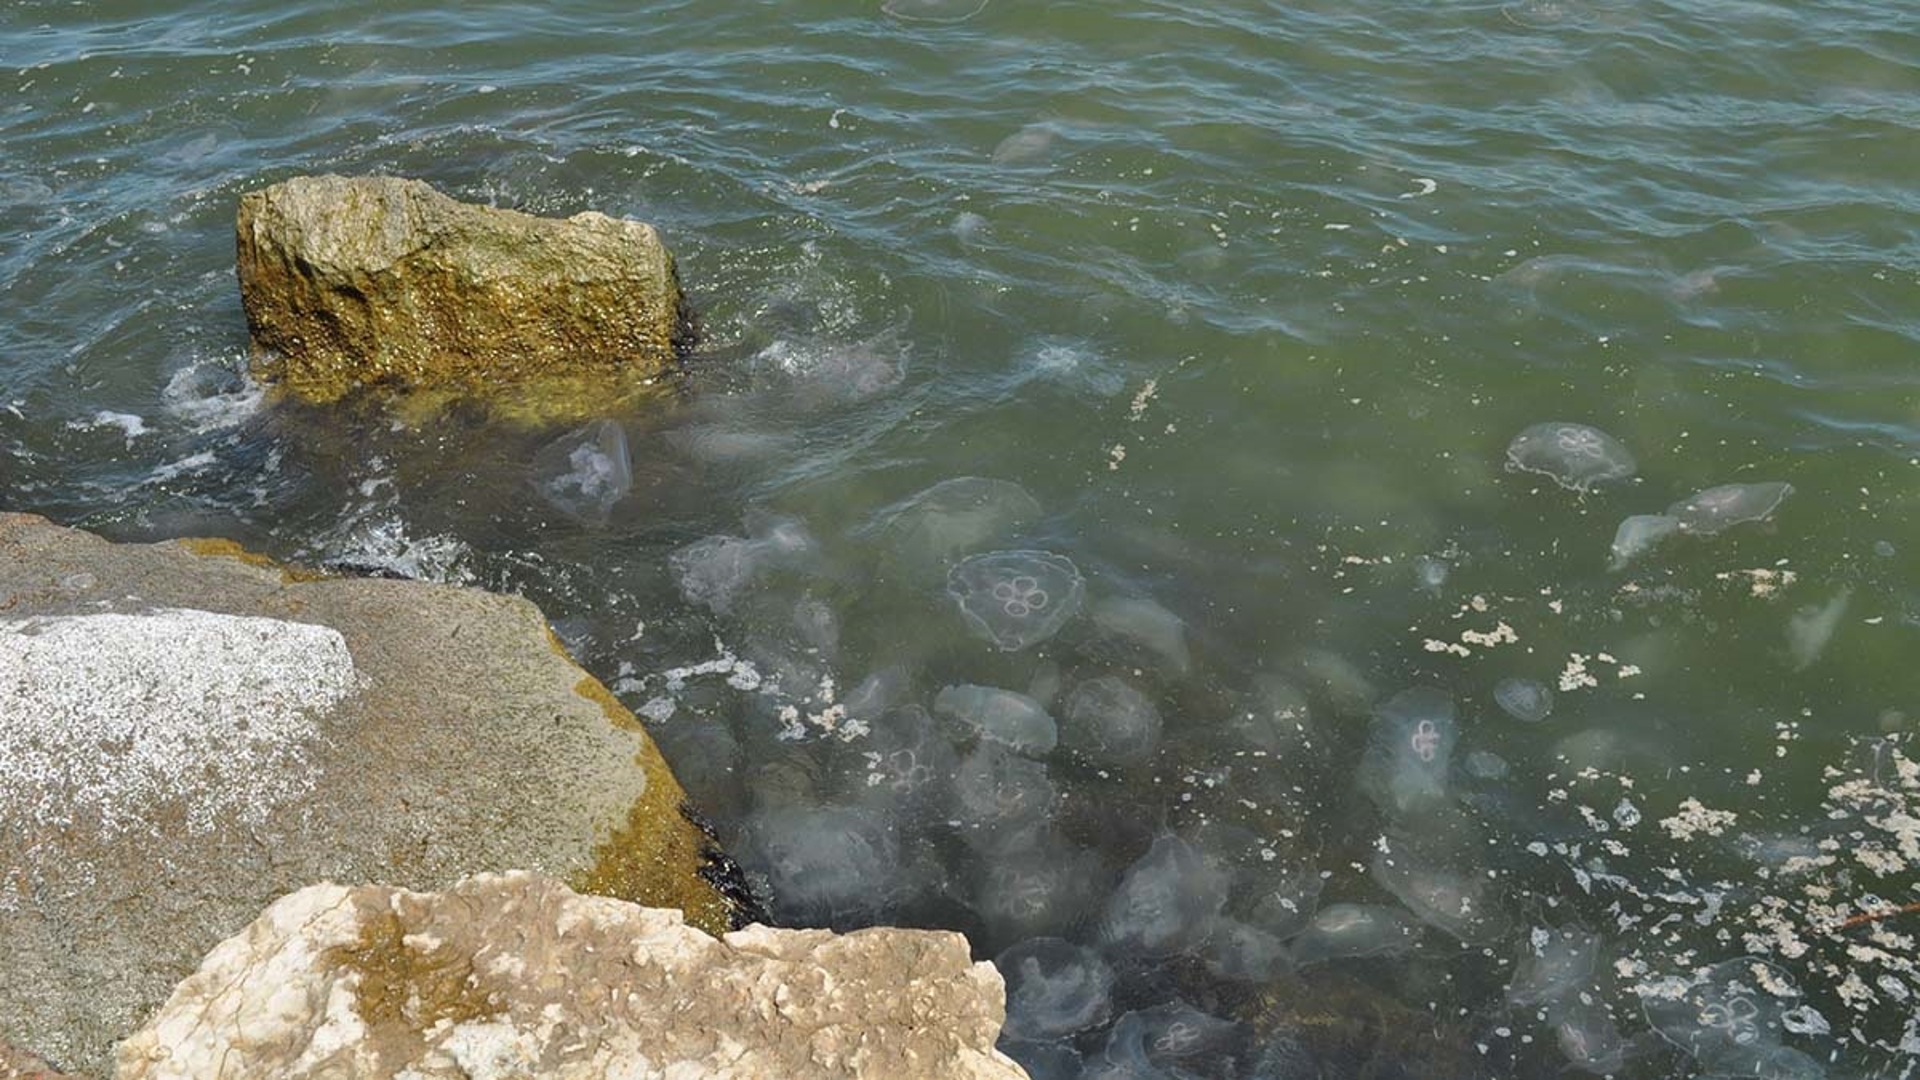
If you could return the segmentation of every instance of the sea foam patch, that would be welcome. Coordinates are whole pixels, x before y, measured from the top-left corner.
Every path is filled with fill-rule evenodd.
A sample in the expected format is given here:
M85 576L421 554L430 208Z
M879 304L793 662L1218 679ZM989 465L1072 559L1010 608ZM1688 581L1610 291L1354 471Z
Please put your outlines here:
M307 760L321 715L353 693L359 681L346 641L331 627L186 609L160 609L144 614L94 614L0 620L0 825L82 829L106 838L138 828L145 815L162 806L180 806L191 829L203 831L222 821L260 822L272 808L312 789L314 773Z

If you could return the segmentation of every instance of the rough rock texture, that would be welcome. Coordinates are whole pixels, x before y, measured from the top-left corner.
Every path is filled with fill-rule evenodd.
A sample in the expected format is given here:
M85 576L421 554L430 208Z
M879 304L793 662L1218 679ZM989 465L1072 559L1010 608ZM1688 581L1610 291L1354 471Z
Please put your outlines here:
M476 876L438 895L375 887L313 886L283 898L238 935L220 944L147 1025L118 1050L124 1080L214 1076L495 1077L734 1077L1019 1078L1020 1068L993 1049L1004 1016L1004 984L990 963L972 963L964 937L946 932L876 929L847 934L752 927L717 940L684 925L680 913L576 894L555 882L524 873Z
M67 1068L91 1072L213 945L253 919L273 898L319 880L376 881L433 890L473 873L522 867L560 877L584 890L684 910L696 925L718 932L741 920L738 907L705 879L726 864L682 811L683 793L641 728L600 684L569 661L530 602L449 586L376 579L313 579L216 541L121 546L29 516L0 514L0 1037Z
M0 1080L68 1080L67 1075L55 1070L45 1062L34 1056L0 1041Z
M562 221L456 202L419 181L385 177L299 177L241 197L237 222L238 270L244 306L255 346L255 373L313 401L333 401L360 385L383 382L477 396L580 393L597 400L628 394L671 363L688 324L673 261L650 225L587 211Z

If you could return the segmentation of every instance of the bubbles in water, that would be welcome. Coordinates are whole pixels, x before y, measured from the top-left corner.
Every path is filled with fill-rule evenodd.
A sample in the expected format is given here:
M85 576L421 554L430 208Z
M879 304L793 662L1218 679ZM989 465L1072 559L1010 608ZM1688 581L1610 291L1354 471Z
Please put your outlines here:
M1436 688L1413 688L1394 696L1377 708L1369 747L1361 766L1362 785L1379 805L1392 812L1404 813L1424 803L1444 799L1452 752L1458 736L1455 705L1451 697Z
M1110 597L1094 603L1089 610L1090 620L1098 630L1116 639L1126 642L1163 663L1172 672L1184 675L1191 670L1192 660L1187 641L1186 625L1177 615L1152 599Z
M1007 481L969 476L943 481L876 512L863 531L877 534L892 555L913 567L942 565L955 556L1012 533L1039 518L1042 509L1037 502L1023 487Z
M1651 550L1668 537L1680 531L1680 520L1667 515L1633 515L1624 519L1618 527L1610 546L1609 570L1620 571L1637 558Z
M1004 551L972 556L953 567L948 578L948 593L954 598L972 631L1004 651L1018 651L1050 638L1079 610L1085 585L1074 563L1063 557L1042 551Z
M1515 719L1529 723L1537 723L1547 718L1553 710L1553 699L1551 691L1543 684L1535 680L1520 678L1507 678L1496 684L1493 691L1494 699L1500 708Z
M605 525L615 504L631 491L632 479L628 440L620 424L603 418L561 438L538 452L534 458L535 486L546 500L569 517L586 525Z
M1032 698L1010 691L975 685L959 685L943 688L934 701L934 713L963 723L973 736L992 741L1027 756L1042 757L1052 751L1057 743L1057 728L1054 719Z
M1125 767L1145 764L1159 746L1162 722L1158 709L1142 694L1117 676L1105 676L1082 682L1073 689L1066 702L1061 737L1063 744L1095 764Z
M1113 954L1124 956L1165 957L1188 950L1205 939L1227 899L1229 878L1186 841L1165 832L1156 838L1148 852L1128 868L1107 902L1097 929L1099 939Z
M983 12L990 0L886 0L881 9L886 14L906 22L950 23L964 22Z
M1696 536L1713 536L1739 524L1767 520L1793 491L1791 485L1781 482L1723 485L1704 490L1669 507L1666 514L1677 520L1679 531Z
M1107 1022L1115 975L1098 953L1053 937L1043 937L1020 943L1002 952L994 961L1006 983L1006 1019L1002 1031L1006 1038L1021 1040L1057 1040Z
M223 362L208 360L191 364L172 375L163 391L168 410L183 420L198 434L237 426L259 409L264 399L265 389L242 370Z
M1289 944L1296 964L1303 966L1339 958L1377 956L1410 950L1417 939L1418 926L1399 910L1383 906L1343 903L1329 906L1316 913L1308 927Z
M1513 439L1506 452L1511 467L1520 471L1545 475L1564 488L1584 492L1599 484L1632 477L1637 467L1634 458L1624 445L1603 431L1583 424L1556 421L1531 425Z

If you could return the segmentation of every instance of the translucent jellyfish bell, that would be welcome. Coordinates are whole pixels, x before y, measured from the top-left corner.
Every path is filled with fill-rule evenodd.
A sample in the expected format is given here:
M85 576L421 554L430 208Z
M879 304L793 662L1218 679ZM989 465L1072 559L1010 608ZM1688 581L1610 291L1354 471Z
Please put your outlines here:
M1420 930L1411 919L1397 909L1376 905L1334 904L1320 910L1307 928L1289 944L1296 963L1303 966L1337 958L1374 956L1411 950Z
M1610 546L1609 569L1615 571L1623 570L1632 562L1681 529L1681 523L1677 518L1664 514L1660 515L1635 515L1625 518L1618 527Z
M1529 723L1538 723L1551 714L1553 707L1553 698L1550 690L1543 684L1537 681L1523 678L1507 678L1496 684L1493 691L1494 699L1500 708L1515 719Z
M1084 581L1074 564L1064 557L1041 551L1003 551L974 556L955 565L949 573L948 590L974 633L1004 651L1022 650L1052 637L1079 609L1084 593Z
M989 0L886 0L881 9L887 15L906 22L951 23L965 22L977 15L987 7Z
M994 961L1006 984L1006 1018L1002 1031L1005 1038L1020 1040L1057 1040L1105 1023L1109 1017L1114 974L1099 954L1056 937L1041 937L1020 943L1002 952Z
M1362 761L1361 784L1380 806L1392 812L1403 813L1445 797L1452 753L1458 738L1457 710L1450 696L1435 688L1420 687L1401 692L1377 707L1368 751Z
M1427 863L1417 855L1396 850L1392 855L1380 854L1373 859L1372 876L1422 920L1469 944L1486 942L1497 935L1506 925L1484 876L1457 872Z
M1066 746L1097 764L1124 767L1145 764L1159 747L1162 725L1160 713L1146 696L1116 676L1106 676L1081 682L1069 695L1064 711L1062 739Z
M545 499L572 519L590 525L605 525L615 504L631 491L632 479L629 446L623 427L612 420L601 419L561 438L535 454L536 486Z
M1778 966L1751 956L1721 962L1689 976L1671 976L1646 980L1635 987L1651 1027L1708 1069L1729 1075L1811 1079L1827 1075L1815 1060L1780 1043L1790 1009L1799 1004L1800 993L1790 974Z
M1705 537L1716 535L1736 525L1768 519L1793 491L1792 485L1782 482L1722 485L1701 491L1669 507L1666 514L1678 521L1678 530L1686 534Z
M948 686L938 694L933 705L935 714L965 726L972 735L995 742L1026 756L1043 757L1054 749L1058 736L1055 720L1034 699L1012 691L976 685Z
M1576 928L1534 928L1530 932L1508 988L1507 999L1513 1004L1527 1006L1540 1005L1566 998L1586 985L1595 973L1602 941L1598 936Z
M1515 437L1509 445L1507 455L1510 467L1519 471L1545 475L1564 488L1584 492L1599 484L1625 479L1634 475L1637 465L1632 455L1621 442L1599 429L1576 423L1555 421L1531 425Z
M1101 1078L1143 1078L1229 1075L1237 1052L1246 1037L1239 1025L1203 1012L1176 998L1169 1002L1123 1015L1112 1027L1100 1061L1086 1075Z
M1173 834L1161 834L1147 852L1129 868L1110 897L1096 929L1101 942L1117 955L1164 957L1183 952L1205 940L1228 897L1229 876L1211 864L1199 851Z
M877 535L890 554L913 567L939 565L958 553L975 550L1036 520L1042 512L1039 503L1020 485L1002 480L965 475L943 481L877 511L861 531Z

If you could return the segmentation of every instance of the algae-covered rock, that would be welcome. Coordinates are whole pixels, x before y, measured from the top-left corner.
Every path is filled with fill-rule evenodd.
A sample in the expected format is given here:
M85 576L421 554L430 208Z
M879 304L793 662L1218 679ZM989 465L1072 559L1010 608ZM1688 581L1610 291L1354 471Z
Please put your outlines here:
M69 1080L69 1076L56 1070L42 1060L23 1050L8 1045L4 1040L0 1040L0 1080Z
M743 907L707 879L726 884L729 865L683 810L684 795L638 722L553 642L541 613L525 599L408 581L326 578L285 570L225 543L118 545L26 515L0 515L0 870L0 1034L68 1068L90 1072L212 945L241 928L275 897L319 880L374 881L434 890L474 873L522 867L645 904L682 909L693 924L716 933L742 921Z
M990 963L972 963L966 939L951 932L879 929L847 934L754 927L717 939L685 926L679 912L578 895L548 878L514 873L476 876L438 894L371 886L315 885L280 899L244 930L217 946L144 1027L118 1049L119 1075L127 1080L214 1076L311 1077L475 1076L580 1078L625 1077L943 1077L1014 1080L1025 1075L993 1047L1004 1017L1003 983Z
M457 202L419 181L385 177L297 177L241 197L237 225L238 269L242 298L255 348L255 373L311 401L332 402L357 387L377 383L478 398L534 396L564 413L633 394L671 364L689 326L673 260L650 225L587 211L562 221Z

